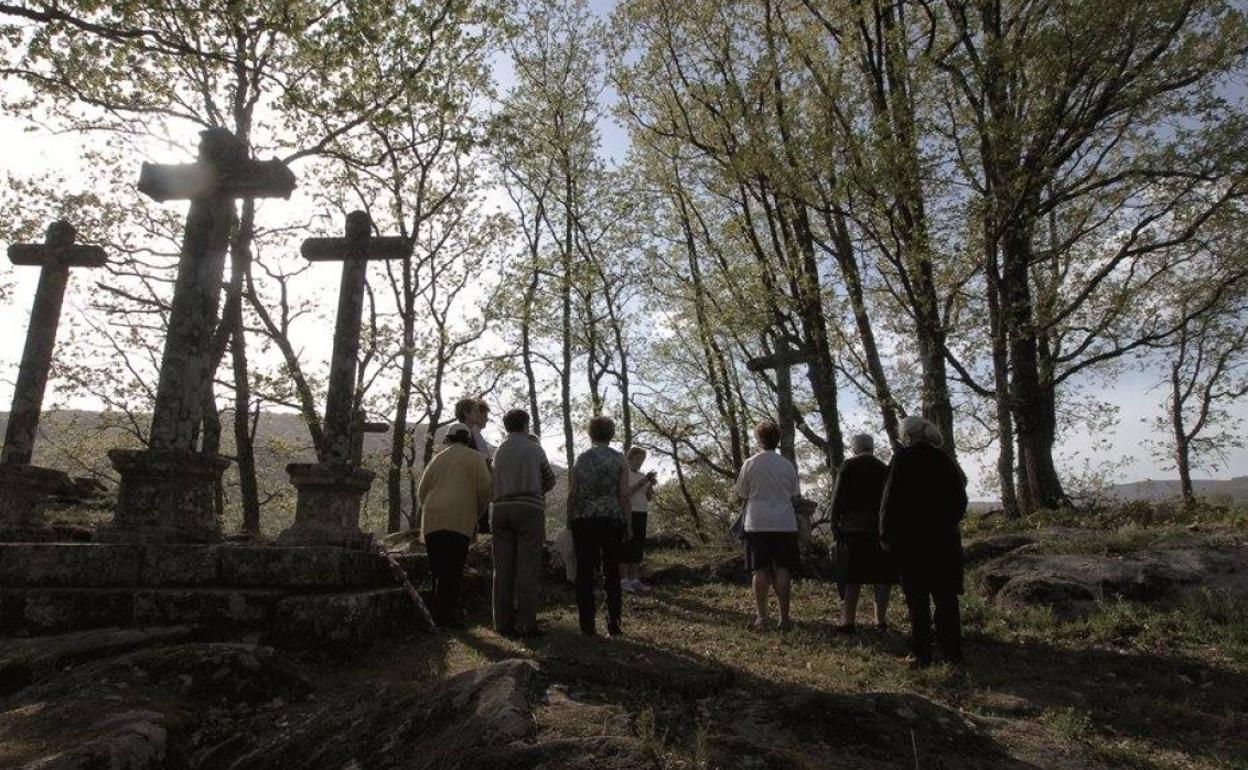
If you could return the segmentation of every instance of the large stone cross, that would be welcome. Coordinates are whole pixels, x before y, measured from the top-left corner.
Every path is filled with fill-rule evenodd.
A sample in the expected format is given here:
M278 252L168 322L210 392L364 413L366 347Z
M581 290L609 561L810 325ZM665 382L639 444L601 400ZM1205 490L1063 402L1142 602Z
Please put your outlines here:
M122 479L113 523L96 534L101 540L194 542L213 541L221 537L213 503L213 490L229 463L224 458L197 452L198 427L202 416L203 394L212 377L211 337L217 320L225 258L235 220L234 200L246 198L288 198L296 185L293 174L279 160L261 161L249 159L246 146L225 128L202 131L196 163L181 165L143 164L138 189L156 201L190 200L158 379L148 450L110 450L109 457Z
M70 267L101 267L108 259L101 247L75 244L75 229L66 221L56 221L49 227L43 244L12 244L7 251L13 265L41 267L0 459L0 540L43 540L53 535L41 517L47 495L72 487L65 472L30 465Z
M781 454L791 461L795 461L795 426L792 390L791 367L811 362L814 358L814 352L808 348L793 349L789 347L788 338L783 333L778 334L774 354L750 359L747 363L747 369L752 372L759 372L773 369L776 373L778 396L778 422L781 432Z
M328 388L323 443L318 449L318 464L294 463L286 467L297 492L295 523L277 538L280 545L334 545L367 549L372 539L358 528L362 497L369 489L374 473L360 467L359 447L366 427L355 405L355 385L367 267L370 260L402 259L411 255L413 246L409 240L399 236L373 237L370 217L363 211L348 213L343 238L312 238L304 241L301 252L308 261L343 261Z
M26 465L31 462L34 440L52 357L70 267L99 267L106 264L107 258L103 249L97 246L75 244L76 231L68 222L58 221L48 227L44 244L14 244L9 247L8 255L13 265L41 267L24 348L5 434L3 451L0 463L7 465Z

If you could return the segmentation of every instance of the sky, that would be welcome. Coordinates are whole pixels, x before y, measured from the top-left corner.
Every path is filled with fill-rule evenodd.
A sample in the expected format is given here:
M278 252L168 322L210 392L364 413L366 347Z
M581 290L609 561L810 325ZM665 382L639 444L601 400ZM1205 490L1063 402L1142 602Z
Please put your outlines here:
M1148 444L1163 438L1148 422L1159 413L1164 393L1156 387L1158 373L1127 361L1118 376L1108 381L1087 379L1074 385L1086 388L1118 409L1117 425L1107 434L1094 434L1090 428L1067 430L1059 446L1059 465L1068 478L1096 471L1115 481L1173 478L1175 474L1164 467ZM81 139L67 135L55 136L10 117L0 116L0 175L26 176L50 169L72 171ZM0 336L0 410L7 410L12 394L12 382L21 353L30 306L38 271L34 268L15 268L6 260L0 260L0 276L17 282L12 302L0 308L0 328L8 332ZM628 141L625 129L607 117L601 126L602 153L617 161L625 156ZM1232 449L1218 470L1198 469L1197 478L1225 478L1248 473L1248 448ZM984 483L994 459L989 452L964 459L975 497L985 497ZM91 278L75 270L66 297L66 313L85 304ZM45 404L55 403L77 408L95 408L90 397L62 400L53 379ZM312 207L311 191L300 189L289 202L267 202L265 206L289 207L297 211ZM873 421L869 405L850 402L845 409L848 424ZM338 265L322 265L309 281L336 289ZM614 5L613 0L590 0L596 12L605 13ZM511 74L502 62L496 68L496 75L505 89ZM1232 410L1240 418L1248 418L1248 399ZM563 456L556 444L546 447L553 457ZM309 338L306 343L314 349L320 342ZM182 162L189 159L154 158L171 162ZM333 306L327 303L326 313L332 316ZM135 177L141 159L135 158ZM5 213L21 217L21 211ZM495 405L495 414L505 411Z

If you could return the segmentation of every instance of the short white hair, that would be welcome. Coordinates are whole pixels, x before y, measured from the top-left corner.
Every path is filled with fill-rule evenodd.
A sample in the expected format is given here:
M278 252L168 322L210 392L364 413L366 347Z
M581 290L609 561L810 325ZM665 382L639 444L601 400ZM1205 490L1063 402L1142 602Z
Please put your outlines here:
M873 453L875 448L873 437L868 434L856 434L851 439L851 450L856 454L862 454Z
M900 425L900 441L903 446L911 446L917 443L928 443L938 447L943 443L943 439L938 428L933 424L921 416L911 415L903 419Z

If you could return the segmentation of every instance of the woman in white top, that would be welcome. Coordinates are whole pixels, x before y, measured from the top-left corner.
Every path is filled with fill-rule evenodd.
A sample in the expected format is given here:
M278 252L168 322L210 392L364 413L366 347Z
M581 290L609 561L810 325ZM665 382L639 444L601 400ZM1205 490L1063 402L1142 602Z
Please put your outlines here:
M753 586L756 604L756 617L750 628L761 629L768 625L768 592L774 589L779 605L779 630L787 630L792 626L789 615L791 591L791 573L799 566L798 529L793 500L800 494L797 470L792 462L776 452L780 439L780 430L774 421L766 420L756 425L755 434L761 449L743 464L735 488L737 495L747 501L744 523L746 546L746 567L753 572Z
M640 580L640 566L644 553L649 502L653 497L656 477L653 472L642 474L641 468L647 456L645 449L634 446L627 452L627 459L630 467L629 484L631 515L631 538L623 543L621 568L621 588L626 592L648 592L651 588Z

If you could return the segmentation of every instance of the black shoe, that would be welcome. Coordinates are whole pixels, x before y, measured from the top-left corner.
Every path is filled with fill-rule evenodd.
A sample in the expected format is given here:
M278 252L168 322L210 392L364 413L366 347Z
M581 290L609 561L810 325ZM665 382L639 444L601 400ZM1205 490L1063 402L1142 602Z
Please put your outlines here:
M624 632L622 630L619 625L608 626L608 635L613 638L615 638L624 636Z
M834 634L852 635L856 633L857 628L855 624L842 624L834 627L832 630Z
M524 632L515 633L515 638L522 639L533 639L545 636L545 631L536 627L532 629Z
M597 636L595 628L591 627L583 627L580 629L582 634L588 637L593 637Z

